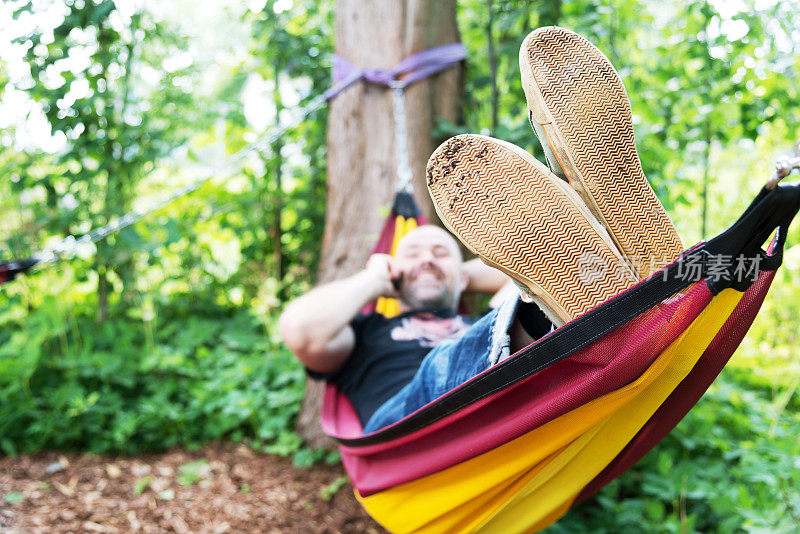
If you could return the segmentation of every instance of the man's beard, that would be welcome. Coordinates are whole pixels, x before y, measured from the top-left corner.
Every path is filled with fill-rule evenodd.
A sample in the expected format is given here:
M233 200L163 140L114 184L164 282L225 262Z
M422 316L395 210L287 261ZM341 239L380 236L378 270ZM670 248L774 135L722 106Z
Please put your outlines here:
M419 275L419 270L415 272L410 273L410 280L401 284L400 299L406 309L411 310L435 308L455 308L459 295L457 290L449 288L442 279L445 277L439 269L433 268L432 271L436 273L440 283L437 291L431 291L430 289L417 287L416 282Z
M448 291L444 286L438 294L419 296L412 294L401 294L400 299L407 309L411 310L437 308L455 308L456 295L452 291Z

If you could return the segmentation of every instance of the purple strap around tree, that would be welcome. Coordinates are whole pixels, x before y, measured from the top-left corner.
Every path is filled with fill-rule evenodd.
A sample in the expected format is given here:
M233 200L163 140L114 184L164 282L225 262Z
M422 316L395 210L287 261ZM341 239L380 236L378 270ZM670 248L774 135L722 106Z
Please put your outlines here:
M329 100L354 83L362 79L369 83L388 86L398 85L404 87L447 68L465 59L466 51L462 43L451 43L426 50L409 56L403 59L391 69L358 69L343 57L334 55L333 72L334 85L324 93L324 99Z

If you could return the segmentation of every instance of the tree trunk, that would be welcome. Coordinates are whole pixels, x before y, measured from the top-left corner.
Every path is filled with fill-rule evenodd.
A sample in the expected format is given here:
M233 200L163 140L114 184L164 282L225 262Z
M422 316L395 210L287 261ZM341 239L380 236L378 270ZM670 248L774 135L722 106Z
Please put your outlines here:
M325 282L353 274L363 267L376 240L385 216L385 209L392 200L397 180L392 97L390 89L360 83L349 88L331 102L328 131L328 178L327 211L319 280ZM454 0L378 0L367 2L360 0L338 0L335 24L336 53L360 68L390 68L407 55L459 40ZM451 68L406 89L407 139L415 198L429 221L437 220L425 183L425 169L428 158L440 140L431 136L436 116L455 122L461 91L461 68ZM297 422L298 432L313 446L331 445L320 430L318 421L322 384L308 381L306 397Z
M499 103L499 92L497 80L497 75L498 63L495 48L493 30L494 21L493 0L486 0L486 7L488 14L487 23L485 28L487 41L487 53L490 67L491 85L491 129L492 135L496 135L498 123Z
M280 294L283 294L283 285L284 267L282 241L281 242L282 232L283 195L282 181L283 157L281 152L285 142L279 138L271 145L273 169L270 174L275 177L275 184L273 194L269 194L270 189L269 184L265 184L265 189L269 198L267 205L271 207L268 211L268 216L272 219L265 225L270 229L269 233L272 258L272 276L279 282ZM275 115L274 128L280 128L280 114L284 108L281 97L279 79L280 67L277 63L274 67L275 79L275 87L273 95L273 102L275 106Z

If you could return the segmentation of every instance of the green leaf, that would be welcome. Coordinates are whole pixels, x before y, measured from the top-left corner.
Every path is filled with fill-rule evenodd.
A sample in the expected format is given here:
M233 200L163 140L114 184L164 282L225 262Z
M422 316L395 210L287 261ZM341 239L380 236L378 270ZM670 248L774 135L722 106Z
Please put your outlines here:
M4 498L5 502L7 502L11 504L15 504L20 503L24 501L24 496L19 492L10 492L5 494Z
M152 476L147 476L140 478L136 481L134 485L133 490L134 495L138 496L142 494L148 487L152 481Z
M340 489L348 482L348 478L345 476L340 476L333 481L329 484L321 489L319 493L320 497L324 500L327 501L331 500Z
M204 459L189 462L178 467L178 475L177 479L180 484L184 486L190 486L202 479L204 470L208 466L208 462Z

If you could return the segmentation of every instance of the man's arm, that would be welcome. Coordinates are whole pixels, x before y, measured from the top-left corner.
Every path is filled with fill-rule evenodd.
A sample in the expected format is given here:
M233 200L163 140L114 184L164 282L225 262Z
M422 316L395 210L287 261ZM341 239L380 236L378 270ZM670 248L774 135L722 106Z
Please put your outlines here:
M488 306L493 309L499 307L502 303L513 295L518 294L518 290L512 279L501 271L485 264L480 259L476 258L464 263L463 267L464 271L468 274L469 280L466 291L493 295Z
M479 258L475 258L465 262L462 267L463 271L468 275L468 284L465 290L467 292L490 294L494 294L501 290L505 284L509 281L509 277L499 270L484 264Z
M396 291L392 282L399 275L390 256L378 254L371 257L366 268L353 276L317 287L293 301L286 307L279 320L279 332L288 348L307 368L320 373L334 373L347 361L355 345L355 335L349 324L364 305L382 296L396 296Z

